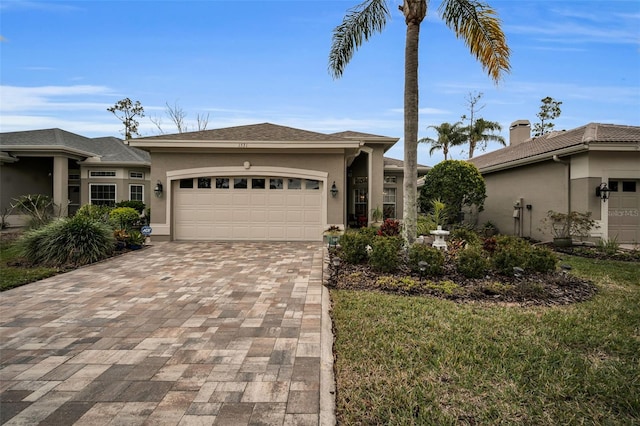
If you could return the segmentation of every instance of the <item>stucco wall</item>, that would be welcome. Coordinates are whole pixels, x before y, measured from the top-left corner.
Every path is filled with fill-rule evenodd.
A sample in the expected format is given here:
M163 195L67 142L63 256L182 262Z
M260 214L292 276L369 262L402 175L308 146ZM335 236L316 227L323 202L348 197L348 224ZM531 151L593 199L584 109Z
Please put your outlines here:
M51 157L47 158L29 157L21 157L18 162L4 164L0 165L0 209L9 209L14 199L27 194L41 194L49 197L53 197L52 187L53 176L48 175L53 172L53 160ZM23 217L14 211L11 215L6 218L7 222L12 226L22 226L25 222Z
M566 212L568 207L567 200L567 180L568 166L548 160L548 162L493 173L485 174L484 178L486 183L487 197L484 211L479 214L478 226L481 226L488 221L493 222L503 234L518 235L520 228L523 236L541 240L551 239L551 235L540 232L541 221L546 215L548 210ZM513 218L514 204L522 198L522 207L520 214L521 228L520 223ZM531 209L527 209L527 205L531 205Z

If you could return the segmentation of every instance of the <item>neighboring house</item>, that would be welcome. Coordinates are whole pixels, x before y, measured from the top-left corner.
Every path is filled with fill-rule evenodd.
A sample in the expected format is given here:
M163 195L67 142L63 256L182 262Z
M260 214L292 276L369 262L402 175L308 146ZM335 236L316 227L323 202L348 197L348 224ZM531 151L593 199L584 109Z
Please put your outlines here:
M8 209L15 198L28 194L43 194L51 197L57 209L56 214L65 216L73 214L83 204L112 204L124 200L139 200L148 205L150 196L149 181L150 157L147 152L128 146L120 139L109 137L91 139L59 129L40 130L0 133L0 210ZM22 225L24 218L15 213L6 220L13 226Z
M541 229L541 221L549 210L566 213L570 211L591 212L599 227L592 231L592 237L608 240L616 239L620 243L639 243L640 237L640 126L634 126L591 123L568 131L555 131L536 138L530 138L530 123L526 119L513 122L510 128L510 146L469 160L478 167L486 182L487 194L484 211L480 214L479 223L492 221L502 233L519 235L539 240L550 240L552 236ZM608 199L603 200L599 188L604 182L609 190Z
M151 158L151 185L161 190L151 201L153 238L161 240L285 240L322 241L322 232L330 225L362 226L369 222L373 208L380 207L388 217L402 218L402 161L384 158L384 153L396 143L399 139L356 132L325 134L266 123L133 139L129 145L149 151ZM425 173L428 168L423 166L420 170Z

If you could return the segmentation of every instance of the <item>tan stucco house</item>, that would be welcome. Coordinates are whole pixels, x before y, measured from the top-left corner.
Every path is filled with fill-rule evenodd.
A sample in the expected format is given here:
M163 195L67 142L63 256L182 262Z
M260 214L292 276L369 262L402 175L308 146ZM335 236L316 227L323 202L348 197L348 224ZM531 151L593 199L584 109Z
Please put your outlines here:
M366 225L371 220L371 211L379 206L387 217L402 218L403 165L401 161L385 158L385 154L399 139L350 131L331 134L320 133L267 123L133 139L129 145L148 151L151 156L151 186L160 190L150 200L152 236L154 240L282 240L321 241L324 229L333 224L341 227ZM418 171L423 175L429 168L422 166Z
M59 129L55 128L40 130L0 133L0 210L9 209L13 199L28 194L42 194L51 197L58 211L56 213L64 216L73 214L82 204L112 204L124 200L139 200L148 205L150 197L149 173L150 169L150 157L147 152L128 146L121 140L113 137L89 138ZM24 225L24 218L14 212L6 220L13 226Z
M640 126L634 126L591 123L571 130L551 132L539 137L531 138L529 120L517 120L510 127L510 146L469 160L478 167L486 182L487 194L484 211L480 213L479 224L490 221L496 225L502 233L518 235L544 241L549 240L553 237L541 228L541 221L550 209L559 212L591 212L599 227L592 231L591 237L631 244L640 243ZM609 191L605 200L599 189L604 183Z

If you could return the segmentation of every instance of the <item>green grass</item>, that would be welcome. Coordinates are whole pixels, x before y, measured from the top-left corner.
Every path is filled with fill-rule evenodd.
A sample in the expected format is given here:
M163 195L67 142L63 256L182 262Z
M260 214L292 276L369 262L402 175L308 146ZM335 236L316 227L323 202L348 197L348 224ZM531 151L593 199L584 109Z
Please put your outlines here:
M570 306L536 307L501 306L484 304L463 304L429 297L408 297L361 291L332 290L335 340L337 393L337 416L340 424L440 425L457 424L640 424L640 265L636 263L611 262L565 256L562 262L572 265L572 273L590 278L598 284L599 294L591 301Z
M32 282L55 275L60 272L57 268L37 267L11 266L7 265L15 261L19 256L13 240L3 238L0 242L0 291L4 291L12 288Z

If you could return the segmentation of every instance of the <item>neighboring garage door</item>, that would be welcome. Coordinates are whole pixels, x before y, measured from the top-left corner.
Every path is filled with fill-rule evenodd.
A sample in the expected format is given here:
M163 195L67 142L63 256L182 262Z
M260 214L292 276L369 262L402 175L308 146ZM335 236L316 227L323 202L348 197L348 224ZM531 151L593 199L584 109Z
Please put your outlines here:
M322 239L323 211L322 182L317 180L283 177L203 177L180 180L174 193L174 218L175 240L271 240L294 241L318 241Z
M618 243L636 243L640 242L640 180L609 180L609 186L611 190L609 194L608 207L608 234L610 239L617 238Z

